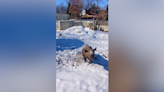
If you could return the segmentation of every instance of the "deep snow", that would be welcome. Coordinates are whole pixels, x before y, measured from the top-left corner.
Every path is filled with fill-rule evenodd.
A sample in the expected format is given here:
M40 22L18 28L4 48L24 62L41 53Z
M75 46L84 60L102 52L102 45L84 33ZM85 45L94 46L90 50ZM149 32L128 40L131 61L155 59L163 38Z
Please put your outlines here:
M89 30L88 28L84 28L81 26L75 26L64 30L57 30L56 35L57 33L56 40L57 38L56 58L57 62L56 63L56 91L59 92L108 92L108 33L106 32L97 31ZM98 48L95 52L95 59L92 64L89 64L83 60L81 53L82 48L87 44L89 45L93 48Z

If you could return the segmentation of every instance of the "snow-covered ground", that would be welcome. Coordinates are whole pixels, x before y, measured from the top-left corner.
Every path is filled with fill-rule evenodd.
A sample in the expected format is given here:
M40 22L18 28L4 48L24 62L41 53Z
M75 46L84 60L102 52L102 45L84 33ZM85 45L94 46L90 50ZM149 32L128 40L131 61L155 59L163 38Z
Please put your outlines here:
M56 56L57 63L56 61L56 92L108 92L108 34L107 32L95 31L89 30L88 28L84 28L81 26L76 26L63 30L57 30L56 37L57 41ZM81 53L82 48L87 44L93 48L98 48L95 52L95 59L92 64L89 64L83 60Z

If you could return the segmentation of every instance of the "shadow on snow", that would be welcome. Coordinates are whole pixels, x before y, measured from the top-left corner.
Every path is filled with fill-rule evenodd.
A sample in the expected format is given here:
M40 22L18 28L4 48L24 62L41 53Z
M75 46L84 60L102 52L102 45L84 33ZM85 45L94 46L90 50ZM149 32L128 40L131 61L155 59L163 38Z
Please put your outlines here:
M98 64L103 66L105 70L109 71L108 70L108 61L101 56L97 54L95 54L95 61L94 59L92 63Z
M80 47L84 45L84 42L80 41L82 40L74 39L56 39L56 44L57 48L56 46L56 51L61 51L66 50L69 49L67 50L71 49L75 49Z

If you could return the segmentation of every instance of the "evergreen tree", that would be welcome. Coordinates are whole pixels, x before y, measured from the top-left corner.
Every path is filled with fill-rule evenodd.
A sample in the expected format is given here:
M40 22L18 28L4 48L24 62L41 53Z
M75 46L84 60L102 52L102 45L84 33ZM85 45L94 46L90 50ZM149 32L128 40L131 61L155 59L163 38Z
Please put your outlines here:
M70 9L70 5L72 4L68 3L67 11L67 15L68 13L70 15L69 11Z

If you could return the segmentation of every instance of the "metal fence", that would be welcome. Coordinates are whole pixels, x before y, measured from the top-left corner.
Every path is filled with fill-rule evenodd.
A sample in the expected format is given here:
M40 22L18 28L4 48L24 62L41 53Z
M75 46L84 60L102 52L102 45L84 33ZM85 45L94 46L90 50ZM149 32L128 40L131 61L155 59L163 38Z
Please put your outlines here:
M108 26L108 21L102 20L96 20L95 23L96 21L96 25L103 25Z
M104 25L108 26L108 21L104 20L99 20L87 19L70 19L68 20L81 21L85 21L94 22L98 25Z
M108 27L107 27L108 26L108 21L104 21L104 20L94 20L94 22L93 23L89 23L89 29L92 29L92 30L100 30L100 31L104 31L109 29L107 29ZM107 28L104 27L107 27ZM105 29L104 29L105 28Z

